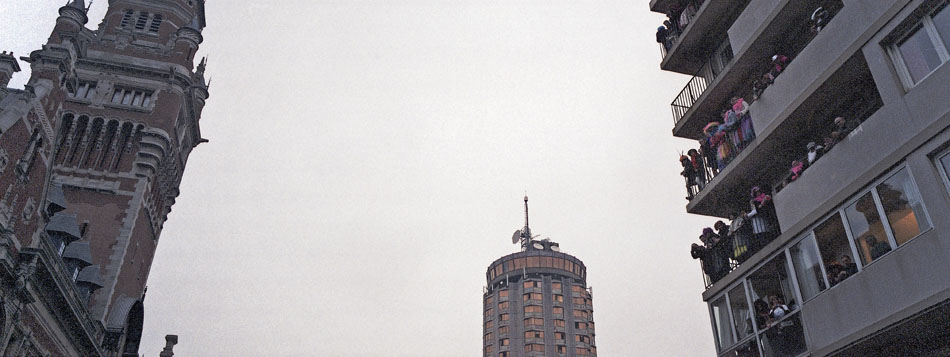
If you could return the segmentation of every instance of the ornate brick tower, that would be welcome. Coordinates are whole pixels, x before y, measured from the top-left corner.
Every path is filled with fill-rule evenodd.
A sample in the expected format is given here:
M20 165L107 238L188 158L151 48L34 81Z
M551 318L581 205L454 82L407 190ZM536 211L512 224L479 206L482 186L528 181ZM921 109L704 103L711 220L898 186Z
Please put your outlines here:
M97 30L86 29L87 9L84 0L73 0L59 10L59 17L46 45L22 59L31 65L32 76L24 91L5 88L11 75L20 69L14 56L0 54L0 157L0 249L0 276L3 302L0 306L0 348L3 354L78 355L137 356L144 312L143 301L147 277L162 228L179 192L178 188L190 151L202 141L198 121L209 93L204 77L205 59L195 66L195 53L203 40L201 32L205 25L204 0L110 0L108 12Z

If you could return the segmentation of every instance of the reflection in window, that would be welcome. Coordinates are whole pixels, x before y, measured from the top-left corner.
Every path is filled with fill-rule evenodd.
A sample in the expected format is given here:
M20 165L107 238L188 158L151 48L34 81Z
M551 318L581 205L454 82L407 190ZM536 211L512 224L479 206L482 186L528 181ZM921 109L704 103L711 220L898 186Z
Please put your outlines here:
M941 60L937 52L935 45L930 39L926 30L921 26L916 29L913 33L898 44L897 47L914 83L918 82L941 64Z
M921 198L914 183L906 169L903 169L877 186L876 189L896 242L898 246L917 236L922 232L930 228L930 223L925 214Z
M760 330L764 329L783 318L787 314L794 312L798 309L798 303L794 300L795 296L792 289L792 283L787 271L785 256L780 254L763 266L749 277L750 292L753 302L756 324Z
M791 357L805 352L806 348L802 325L799 314L778 322L761 334L761 343L764 353L768 356Z
M950 6L946 6L938 12L931 16L938 34L941 38L943 43L946 48L950 49L950 10L947 10Z
M884 227L877 210L872 194L868 192L845 210L849 225L861 258L861 262L866 265L891 250Z
M834 286L845 279L857 272L857 268L851 256L852 252L842 220L841 216L835 213L824 222L815 228L814 233L825 268L830 286Z
M731 345L736 341L733 337L732 330L728 313L725 296L723 296L712 303L712 312L713 320L716 330L715 336L719 345L722 347L726 347Z
M810 235L789 249L803 299L807 300L813 297L826 288L825 282L821 267L819 262L820 258L813 236Z
M752 318L750 307L746 298L744 288L742 283L731 290L728 294L735 327L736 327L737 339L740 340L748 336L753 333Z

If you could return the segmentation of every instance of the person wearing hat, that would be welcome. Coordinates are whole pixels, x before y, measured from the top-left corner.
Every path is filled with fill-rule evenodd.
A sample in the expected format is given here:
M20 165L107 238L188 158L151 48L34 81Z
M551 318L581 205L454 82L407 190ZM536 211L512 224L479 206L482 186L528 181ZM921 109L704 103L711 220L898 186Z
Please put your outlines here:
M783 55L777 54L772 56L772 68L770 72L772 79L776 78L779 74L783 72L787 65L789 61L788 57Z

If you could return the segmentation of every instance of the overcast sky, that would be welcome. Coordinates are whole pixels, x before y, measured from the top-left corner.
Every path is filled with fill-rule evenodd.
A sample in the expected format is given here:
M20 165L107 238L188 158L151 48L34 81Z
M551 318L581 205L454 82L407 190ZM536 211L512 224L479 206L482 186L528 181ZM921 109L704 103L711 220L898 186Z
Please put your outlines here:
M167 333L180 335L176 355L479 356L482 342L482 294L487 266L494 260L519 248L509 242L512 232L523 225L522 195L530 195L532 231L559 242L563 250L585 261L593 294L598 351L604 356L711 355L714 349L699 262L690 258L689 245L713 219L685 214L685 192L676 156L694 143L673 137L669 104L689 77L659 71L660 52L653 36L662 16L649 12L647 1L276 0L272 1L209 1L201 54L210 55L211 96L201 119L202 135L211 141L196 148L188 163L179 198L166 224L148 282L142 354L157 357ZM46 41L63 0L0 1L0 48L25 56ZM96 28L109 2L101 0L93 4L88 27ZM24 62L11 87L22 87L30 75Z

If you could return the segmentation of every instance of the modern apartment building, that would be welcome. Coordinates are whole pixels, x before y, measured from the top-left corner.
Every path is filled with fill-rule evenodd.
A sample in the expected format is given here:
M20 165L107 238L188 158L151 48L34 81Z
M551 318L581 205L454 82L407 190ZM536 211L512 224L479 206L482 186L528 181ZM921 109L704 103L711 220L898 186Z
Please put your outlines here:
M669 20L657 33L662 69L692 76L671 103L674 136L685 138L683 162L689 213L723 218L723 225L703 232L704 244L693 247L693 255L702 261L710 323L719 356L783 356L950 355L950 133L950 28L950 7L947 0L651 0L650 10L671 15Z
M203 40L204 0L110 0L107 14L95 30L87 28L87 2L74 0L61 7L47 42L20 59L6 52L0 53L0 352L3 356L137 356L143 327L146 284L161 232L179 192L178 188L190 153L202 140L198 121L210 92L204 78L205 62L196 63L195 54ZM24 89L6 88L12 75L21 69L19 60L31 65L31 77Z
M521 242L522 250L495 260L488 268L486 275L487 284L483 296L483 353L485 357L558 356L597 356L592 305L592 292L586 283L586 265L576 257L560 252L558 243L547 240L533 240L527 221L527 197L525 197L526 220L524 228L515 232L513 243Z

